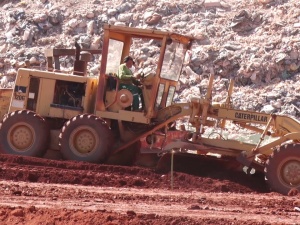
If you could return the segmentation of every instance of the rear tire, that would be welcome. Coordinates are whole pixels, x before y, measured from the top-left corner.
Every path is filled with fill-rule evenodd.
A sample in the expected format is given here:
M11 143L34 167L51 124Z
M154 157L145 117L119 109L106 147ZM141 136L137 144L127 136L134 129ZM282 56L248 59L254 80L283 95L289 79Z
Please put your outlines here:
M104 120L100 118L93 115L86 114L73 117L71 120L67 121L63 127L59 137L59 142L61 146L61 151L64 158L70 160L82 161L96 163L102 163L106 160L109 155L113 142L112 138L113 136L110 129Z
M19 155L28 156L43 156L47 150L49 142L50 132L44 119L35 113L31 111L25 110L20 110L10 113L5 117L0 125L0 150L2 153Z
M265 175L268 183L271 189L282 194L287 195L292 188L300 190L300 145L291 145L291 144L284 147L280 147L279 149L275 150L266 163L265 170Z

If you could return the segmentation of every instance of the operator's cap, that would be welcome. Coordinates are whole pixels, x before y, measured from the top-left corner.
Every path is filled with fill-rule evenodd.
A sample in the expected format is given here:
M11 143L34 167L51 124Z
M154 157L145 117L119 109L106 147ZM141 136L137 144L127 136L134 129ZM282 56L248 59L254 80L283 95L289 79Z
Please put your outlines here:
M129 61L130 59L133 63L134 65L135 63L132 57L131 56L127 56L125 57L124 58L123 62L125 63Z

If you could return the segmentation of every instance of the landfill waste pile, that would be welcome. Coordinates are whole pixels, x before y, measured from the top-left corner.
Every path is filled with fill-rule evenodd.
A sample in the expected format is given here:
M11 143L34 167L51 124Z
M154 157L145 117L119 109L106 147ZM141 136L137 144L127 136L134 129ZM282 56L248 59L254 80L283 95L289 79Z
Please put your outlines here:
M186 102L194 95L198 95L203 93L208 81L208 76L213 73L217 78L217 86L213 91L214 101L224 101L229 79L235 79L235 89L232 98L232 102L235 108L270 113L288 114L300 118L300 81L299 77L300 57L300 2L296 0L204 0L200 1L190 0L184 1L180 0L168 1L164 0L152 1L128 0L86 0L82 1L74 0L64 0L60 1L40 0L35 1L27 0L2 0L0 4L1 8L0 17L0 87L12 87L18 68L25 67L25 60L29 61L30 66L45 67L46 61L44 54L44 48L73 48L76 40L83 48L101 49L102 43L103 24L107 23L117 25L174 31L196 37L197 41L187 56L180 87L175 97L176 102ZM146 43L141 51L134 51L131 55L136 59L138 67L150 67L156 63L159 47ZM88 67L89 76L98 76L101 57L95 57ZM75 59L71 57L65 57L60 60L60 65L63 70L71 70Z

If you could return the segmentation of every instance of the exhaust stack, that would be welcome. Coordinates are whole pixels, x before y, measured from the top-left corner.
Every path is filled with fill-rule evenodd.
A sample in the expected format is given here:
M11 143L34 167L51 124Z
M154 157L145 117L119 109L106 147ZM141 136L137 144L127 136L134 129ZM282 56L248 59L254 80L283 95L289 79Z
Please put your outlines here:
M76 58L74 63L74 67L73 74L76 75L83 76L87 76L87 63L91 61L91 53L86 51L82 51L81 53L81 48L79 44L76 41L75 43L76 51L75 56Z

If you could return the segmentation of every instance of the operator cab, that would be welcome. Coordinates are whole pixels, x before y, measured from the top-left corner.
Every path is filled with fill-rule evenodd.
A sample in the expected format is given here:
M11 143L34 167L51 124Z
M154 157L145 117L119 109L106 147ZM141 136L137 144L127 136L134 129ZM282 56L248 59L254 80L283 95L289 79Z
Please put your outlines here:
M96 106L96 114L102 118L113 119L119 119L121 114L122 121L125 121L149 124L153 118L156 118L159 110L171 106L179 79L186 52L190 47L193 38L169 32L156 30L123 27L108 25L104 25L104 35L98 92ZM145 106L143 112L134 112L125 109L132 104L132 94L126 89L118 90L118 79L116 75L123 58L128 55L132 56L135 61L135 70L144 73L144 77L140 81L142 84L142 89Z

